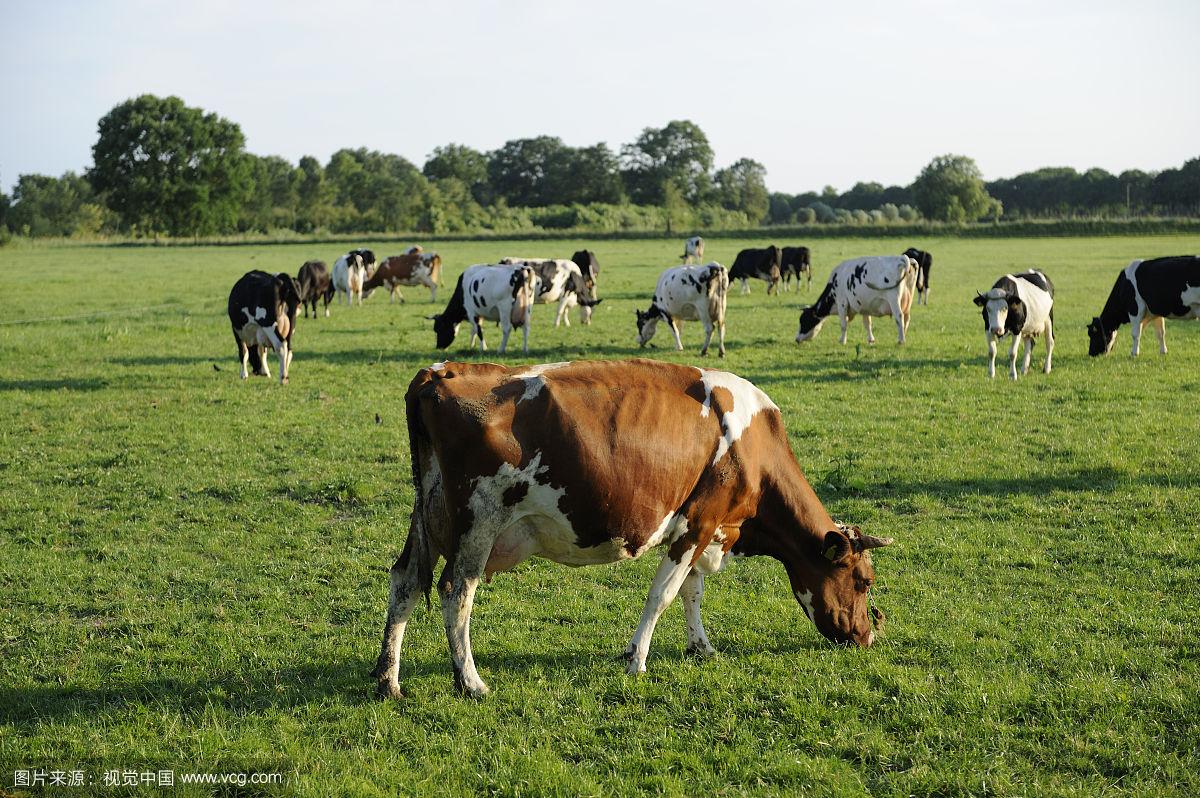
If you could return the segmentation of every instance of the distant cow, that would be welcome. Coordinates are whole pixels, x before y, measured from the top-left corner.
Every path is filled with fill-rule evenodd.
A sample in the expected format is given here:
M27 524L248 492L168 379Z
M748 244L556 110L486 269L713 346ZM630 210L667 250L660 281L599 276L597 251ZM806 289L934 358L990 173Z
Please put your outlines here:
M799 343L815 338L827 317L836 312L841 322L840 344L846 344L848 322L861 313L869 344L874 342L871 317L891 315L897 323L900 345L905 342L915 284L917 264L905 255L863 257L844 261L833 270L825 288L816 303L804 309L800 315L799 330L795 340Z
M535 285L534 270L522 265L510 266L478 264L470 266L459 278L454 294L443 313L433 316L437 349L445 349L454 342L460 323L470 321L473 329L471 347L478 335L481 351L486 351L482 320L499 321L502 331L502 341L498 352L504 354L512 327L523 327L523 351L528 354L528 340Z
M284 272L274 275L255 270L245 274L234 285L229 296L227 308L237 346L242 379L248 378L248 364L255 375L270 376L265 354L268 347L278 354L281 384L287 384L290 364L293 356L291 341L295 327L297 311L301 302L299 287L294 279Z
M389 290L389 305L398 296L401 302L405 301L398 287L422 285L431 290L431 302L436 302L436 293L441 277L441 259L437 253L427 253L418 251L388 257L381 262L373 275L364 282L363 289L365 293L383 286Z
M744 249L739 252L729 272L730 279L741 279L742 294L750 293L748 278L762 279L768 283L767 293L770 294L777 291L781 273L781 251L779 247L772 245L764 249Z
M353 299L357 296L360 307L363 300L363 285L368 277L367 270L361 255L355 252L351 252L338 258L335 262L332 273L332 283L337 294L345 294L347 305L353 305Z
M501 265L526 265L534 270L536 288L535 304L557 304L554 326L558 327L562 322L570 326L568 311L574 306L579 305L581 324L590 324L592 309L602 301L597 296L595 279L585 275L573 260L507 257L500 260Z
M928 304L929 276L932 264L932 254L911 247L903 253L916 262L918 267L916 287L918 304Z
M407 540L391 568L388 607L379 656L373 670L379 698L401 698L399 658L407 624L421 597L437 585L456 688L475 699L490 692L476 668L470 638L475 591L487 580L534 556L572 566L612 563L648 556L660 560L635 632L625 650L626 670L631 676L644 672L656 623L678 595L684 604L688 652L703 656L714 654L700 618L704 581L737 555L770 557L782 563L789 592L820 634L834 643L871 647L884 616L872 605L873 551L894 542L833 520L808 483L788 441L785 419L773 401L750 382L730 373L647 360L556 363L509 368L489 363L438 363L417 373L405 394L414 500ZM499 598L490 616L504 618ZM550 601L572 600L553 592ZM440 559L446 566L435 580Z
M311 304L313 318L317 318L317 299L323 299L325 316L329 317L329 305L334 298L335 292L327 265L323 261L316 260L303 263L297 277L301 302L304 312L304 317L308 318L309 305Z
M1160 343L1160 354L1167 354L1164 319L1200 319L1200 256L1176 256L1145 260L1134 260L1119 275L1100 316L1093 318L1087 329L1090 341L1089 354L1095 356L1108 353L1114 345L1119 327L1127 322L1131 325L1132 355L1138 356L1140 348L1140 337L1145 325L1153 321Z
M680 256L685 264L689 264L693 262L700 263L704 256L705 243L702 237L696 236L684 240L684 253Z
M982 311L989 358L988 377L995 378L996 340L1007 334L1014 336L1010 351L1010 378L1017 379L1016 358L1021 342L1026 342L1022 374L1028 374L1034 341L1038 336L1045 335L1047 351L1043 373L1050 374L1054 346L1053 323L1053 308L1054 286L1042 270L1031 269L1017 274L1007 274L998 279L986 294L977 294L973 301Z
M804 291L811 287L812 271L809 247L803 246L785 247L781 250L780 270L782 281L783 291L789 291L792 277L796 277L797 287L799 291L801 277L806 278Z
M578 266L585 277L589 277L594 281L598 278L599 268L599 263L595 253L589 250L582 250L574 253L571 259Z
M682 266L665 269L659 277L649 311L636 310L639 346L644 347L655 335L658 319L663 318L670 325L678 351L683 349L678 324L681 320L702 322L705 329L705 340L700 355L707 355L714 327L718 330L719 356L725 357L725 319L729 277L725 267L714 261L704 266Z

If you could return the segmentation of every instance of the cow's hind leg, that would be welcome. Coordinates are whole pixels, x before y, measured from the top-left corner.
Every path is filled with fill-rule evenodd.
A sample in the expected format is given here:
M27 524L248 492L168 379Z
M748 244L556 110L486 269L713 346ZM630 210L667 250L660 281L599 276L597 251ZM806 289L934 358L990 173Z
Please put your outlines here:
M1153 321L1160 346L1160 354L1167 355L1167 347L1165 339L1165 317L1158 317Z
M427 573L431 566L418 520L415 516L410 525L409 537L401 554L391 568L390 577L389 604L380 654L371 675L377 679L377 697L382 698L400 698L402 694L398 681L399 667L399 655L407 623L422 592L428 589L428 576L422 579L422 569Z
M1021 374L1028 374L1031 362L1032 351L1035 344L1035 339L1032 337L1028 337L1024 339L1024 359Z
M683 350L678 323L674 317L669 318L669 322L676 344L676 350L681 351Z
M874 344L876 341L875 337L873 333L872 316L864 314L862 318L868 344Z
M1011 379L1016 380L1018 377L1018 373L1016 363L1022 339L1019 334L1014 334L1012 343L1009 354L1010 364L1009 370Z
M704 576L701 572L693 568L683 582L680 595L684 607L688 637L687 654L706 657L716 653L707 637L702 623L700 607L703 594Z
M469 697L479 698L491 691L479 675L474 662L470 639L470 623L474 595L484 572L486 562L495 538L495 534L488 534L485 527L477 525L460 542L458 550L452 560L448 561L439 582L438 588L453 667L456 688Z

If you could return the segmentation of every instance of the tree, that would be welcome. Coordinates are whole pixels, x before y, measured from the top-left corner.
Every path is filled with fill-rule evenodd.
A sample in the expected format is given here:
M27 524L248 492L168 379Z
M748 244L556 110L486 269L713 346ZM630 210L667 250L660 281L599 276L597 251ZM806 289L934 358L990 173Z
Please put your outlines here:
M561 166L561 174L551 174L550 181L554 203L564 204L577 203L585 204L596 203L619 204L625 200L624 187L620 176L617 158L604 142L590 147L566 150L562 155L562 161L554 166Z
M766 218L770 203L770 199L765 182L766 170L763 165L751 159L743 158L728 167L717 172L715 178L717 197L724 208L743 212L755 224Z
M536 138L511 140L488 155L488 179L497 196L505 198L510 206L543 206L555 203L560 191L563 179L567 171L568 149L558 137L541 136Z
M324 169L318 160L311 156L302 156L296 169L299 176L297 187L298 214L295 225L297 230L308 232L327 226L333 218L332 195L332 188L326 181Z
M99 229L93 229L97 212L103 212L95 203L92 186L83 177L67 171L61 178L39 175L20 175L14 190L12 208L7 212L8 226L14 230L33 237L50 236L69 236L78 232L95 233Z
M263 230L281 227L291 227L295 224L299 203L299 187L303 174L286 160L278 156L261 157L249 155L253 185L253 189L242 209L243 226Z
M623 147L621 153L621 170L627 193L635 203L661 205L664 199L664 186L667 181L674 183L686 201L696 203L704 201L710 192L713 161L712 150L703 131L694 123L685 120L671 122L662 129L645 128L636 141Z
M325 175L337 206L333 223L339 230L350 231L378 230L383 231L415 230L426 212L429 183L412 163L397 155L359 148L353 150L345 149L335 152L325 170Z
M490 188L488 180L488 157L484 153L467 146L452 143L444 146L435 148L424 164L422 172L427 179L434 180L456 179L468 187L476 202L483 203L490 201Z
M244 153L244 138L238 125L201 109L187 107L179 97L161 98L147 94L118 105L99 121L99 138L93 149L94 166L87 175L95 190L105 195L108 206L120 215L125 224L142 230L180 235L222 232L234 229L238 214L252 187L251 166Z
M944 155L934 159L924 168L912 187L918 207L926 217L937 220L953 222L975 221L990 214L998 214L1000 204L986 192L979 168L971 158L957 155Z
M838 198L836 206L850 210L868 210L876 208L883 204L884 187L879 182L860 182Z

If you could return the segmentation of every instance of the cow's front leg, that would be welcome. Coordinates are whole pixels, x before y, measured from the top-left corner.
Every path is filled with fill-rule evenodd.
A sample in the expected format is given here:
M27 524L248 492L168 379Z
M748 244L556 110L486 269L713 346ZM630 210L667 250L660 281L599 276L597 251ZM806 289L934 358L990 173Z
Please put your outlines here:
M684 349L681 341L680 333L677 320L672 316L669 320L669 324L675 340L676 350L681 351Z
M474 325L474 336L478 337L480 349L481 352L486 351L486 344L484 338L484 332L480 317L476 317L473 323Z
M873 328L872 317L869 315L863 315L863 324L866 332L867 344L874 344L876 341L875 336L873 334Z
M841 327L841 331L839 341L840 344L844 345L847 341L847 329L849 320L849 316L844 312L839 310L839 319Z
M678 562L671 558L670 551L664 556L654 578L639 624L627 649L625 655L628 661L627 674L634 675L644 673L646 669L645 665L650 643L658 618L674 598L691 570L690 558L694 548L689 548L682 553Z
M1134 321L1131 325L1132 348L1131 352L1131 356L1136 357L1140 355L1140 339L1146 320L1143 318Z
M687 654L706 657L717 653L709 641L703 627L700 610L703 592L704 576L701 572L693 568L684 580L681 588L680 595L684 607L688 637Z
M1047 319L1045 330L1047 353L1044 366L1044 373L1047 374L1051 373L1051 364L1055 341L1054 339L1053 322Z
M1020 334L1014 334L1012 345L1009 354L1010 364L1009 371L1011 380L1016 380L1018 377L1016 362L1020 345L1022 340Z
M751 290L748 283L748 279L744 277L741 278L741 294L749 294Z
M905 311L897 300L896 304L891 304L891 313L897 325L898 331L898 344L903 345L906 340L907 319Z
M1160 354L1167 355L1167 347L1165 339L1165 317L1158 317L1153 321L1159 342L1160 350Z
M464 538L452 562L448 562L439 581L438 587L452 662L456 687L468 697L481 698L491 691L477 672L470 643L470 620L474 595L482 576L486 559L491 547L490 541L485 545L475 545L479 540L471 540L471 535L480 536L481 530L475 529Z
M986 335L988 354L988 374L989 378L995 378L995 365L997 350L997 342L995 337L989 329Z

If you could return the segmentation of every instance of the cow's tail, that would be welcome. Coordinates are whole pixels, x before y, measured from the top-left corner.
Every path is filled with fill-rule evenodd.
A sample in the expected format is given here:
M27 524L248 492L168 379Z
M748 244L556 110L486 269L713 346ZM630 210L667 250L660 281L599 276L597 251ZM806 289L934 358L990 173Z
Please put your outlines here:
M729 276L728 271L723 265L715 263L710 265L712 274L708 282L709 314L711 319L722 324L725 322L725 313L727 297L729 286Z
M431 370L425 369L413 381L406 395L406 410L414 500L409 534L400 556L401 567L406 567L413 557L417 558L419 582L426 599L427 608L431 607L430 597L433 580L433 567L434 559L429 535L430 511L424 493L422 475L422 452L427 451L430 456L435 456L422 422L421 395L435 376Z
M528 266L519 268L518 284L514 286L514 301L511 312L511 319L513 326L520 326L524 324L528 308L533 304L537 295L534 283L534 270Z

